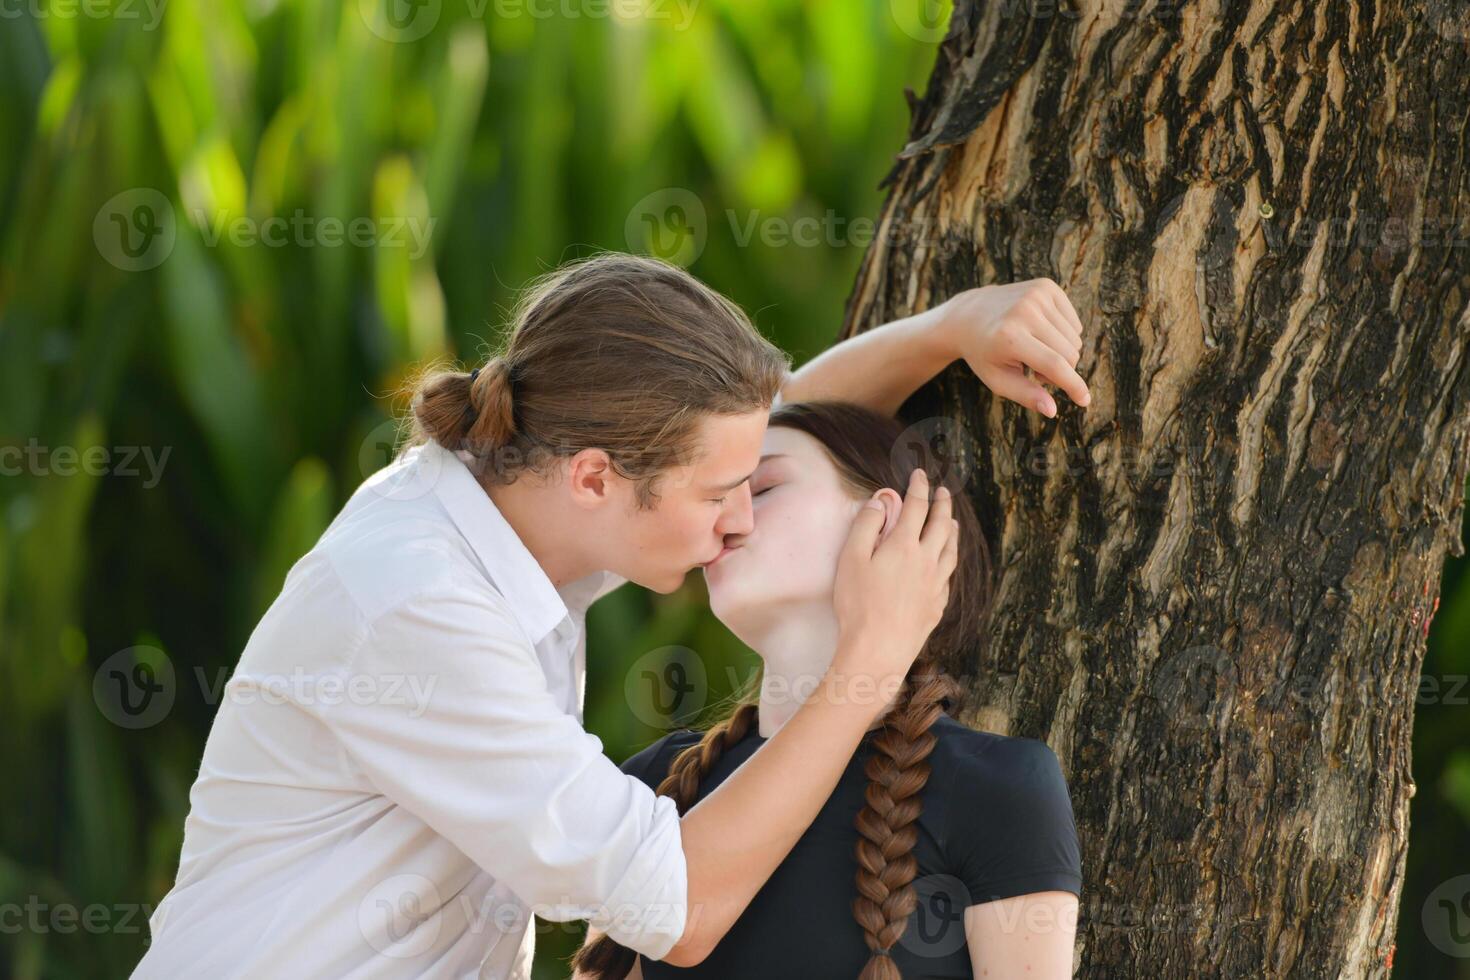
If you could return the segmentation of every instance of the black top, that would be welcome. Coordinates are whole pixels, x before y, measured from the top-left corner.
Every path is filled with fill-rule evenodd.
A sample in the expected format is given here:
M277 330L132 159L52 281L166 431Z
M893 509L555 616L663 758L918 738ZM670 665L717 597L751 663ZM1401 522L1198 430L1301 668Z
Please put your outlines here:
M971 730L944 714L932 728L938 740L928 760L932 771L923 791L916 846L918 904L892 955L905 980L973 976L962 916L968 906L1028 893L1059 890L1081 895L1080 853L1069 795L1058 761L1046 742ZM816 980L857 977L869 955L864 935L851 910L856 891L856 816L862 808L868 779L863 772L876 731L868 733L823 809L713 952L699 966L683 969L639 956L645 980L665 978L747 978ZM703 733L680 729L629 758L621 768L656 789L679 751L699 741ZM700 787L701 800L765 743L753 724L750 734L724 754Z

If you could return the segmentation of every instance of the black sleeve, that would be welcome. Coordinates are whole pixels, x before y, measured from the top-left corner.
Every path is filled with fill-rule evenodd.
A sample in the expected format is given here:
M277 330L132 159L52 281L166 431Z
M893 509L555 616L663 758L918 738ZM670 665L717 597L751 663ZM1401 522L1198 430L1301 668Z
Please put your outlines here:
M1065 891L1081 896L1080 851L1069 793L1058 760L1046 742L1029 738L1005 738L957 766L947 802L947 850L956 874L968 891L970 905L1042 891Z
M673 759L681 749L698 740L700 734L687 730L678 730L668 734L626 759L620 766L623 772L636 777L655 790L667 775Z

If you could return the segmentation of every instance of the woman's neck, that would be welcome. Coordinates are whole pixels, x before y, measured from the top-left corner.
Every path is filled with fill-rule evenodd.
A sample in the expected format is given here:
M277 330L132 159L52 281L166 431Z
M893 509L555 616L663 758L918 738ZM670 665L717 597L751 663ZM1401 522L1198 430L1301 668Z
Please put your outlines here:
M786 607L755 635L745 641L763 658L763 672L759 703L759 733L764 739L773 736L813 694L831 665L835 655L838 639L838 624L830 603L819 606ZM851 697L871 696L871 685L848 692ZM875 721L868 730L878 728L882 721Z

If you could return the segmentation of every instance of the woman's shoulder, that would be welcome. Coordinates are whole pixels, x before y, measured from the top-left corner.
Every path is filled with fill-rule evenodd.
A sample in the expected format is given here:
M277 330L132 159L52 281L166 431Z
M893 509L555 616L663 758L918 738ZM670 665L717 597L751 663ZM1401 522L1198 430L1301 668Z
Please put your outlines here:
M683 750L698 743L705 734L701 731L690 729L678 729L670 732L627 758L619 767L626 773L635 776L655 790L668 774L674 758Z
M1020 762L1050 759L1056 760L1055 753L1045 741L1033 737L1011 736L970 727L947 714L942 714L932 728L937 738L934 754L953 764L1005 767Z
M1046 742L1038 738L1011 736L971 728L944 714L932 728L938 740L930 757L931 770L948 793L962 797L994 802L1010 800L1020 805L1066 794L1066 782L1057 755Z
M1080 850L1068 786L1056 754L1044 740L973 730L946 716L934 728L939 740L931 756L938 781L934 796L925 804L935 806L942 844L956 876L964 883L973 904L1032 892L1058 890L1081 894Z

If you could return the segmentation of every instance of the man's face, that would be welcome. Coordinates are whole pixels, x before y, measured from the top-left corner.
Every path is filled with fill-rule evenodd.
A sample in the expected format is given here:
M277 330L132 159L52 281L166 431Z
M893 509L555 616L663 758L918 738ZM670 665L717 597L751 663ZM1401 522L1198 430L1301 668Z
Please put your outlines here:
M741 415L708 415L701 421L692 462L665 470L653 487L658 495L652 508L639 510L633 481L616 480L618 520L608 522L607 529L611 539L607 568L655 592L668 593L678 589L687 573L715 559L723 549L727 535L748 535L753 525L749 478L758 463L769 412L763 408Z

